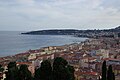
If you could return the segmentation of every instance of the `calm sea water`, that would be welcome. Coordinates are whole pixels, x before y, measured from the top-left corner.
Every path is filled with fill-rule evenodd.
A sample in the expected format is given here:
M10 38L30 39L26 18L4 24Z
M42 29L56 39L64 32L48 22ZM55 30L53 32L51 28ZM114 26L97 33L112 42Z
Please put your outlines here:
M12 55L26 51L30 49L38 49L42 47L53 46L58 46L67 44L71 44L71 43L84 41L87 38L80 38L71 36L55 35L25 35L19 34L22 32L12 31L0 31L0 57L11 55Z

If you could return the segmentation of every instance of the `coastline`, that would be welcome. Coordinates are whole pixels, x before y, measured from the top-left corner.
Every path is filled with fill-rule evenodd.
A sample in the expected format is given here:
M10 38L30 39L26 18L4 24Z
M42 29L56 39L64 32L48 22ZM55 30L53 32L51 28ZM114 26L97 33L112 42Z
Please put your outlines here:
M69 44L75 42L80 42L85 40L87 38L80 38L76 37L69 35L71 36L67 35L23 35L19 34L22 32L14 32L10 31L12 32L1 32L0 37L1 37L0 42L0 46L1 44L0 49L0 56L3 57L9 55L14 55L14 54L23 52L30 49L38 49L43 47L52 46L60 46L65 44Z
M66 44L58 46L46 46L34 49L31 49L23 51L19 53L13 54L6 56L0 57L1 58L10 57L18 55L29 54L31 53L27 53L31 50L32 51L40 50L48 47L63 47L72 45L77 44L77 45L81 43L86 41L87 40L91 39L93 38L81 37L77 37L80 38L87 38L85 40L80 42L78 41L73 41L72 43L68 44ZM73 37L75 37L74 35Z
M0 59L0 64L4 67L6 67L7 66L9 62L11 62L15 61L18 66L23 65L27 65L33 69L29 71L34 75L34 72L37 67L40 67L41 62L48 59L49 60L53 60L57 57L61 57L68 61L69 64L73 66L75 70L75 74L76 78L82 77L86 75L86 74L93 78L94 75L95 80L97 80L101 75L102 62L105 60L106 62L107 60L107 66L111 65L115 66L112 68L117 71L119 69L114 67L120 67L120 38L100 38L98 39L94 38L90 38L80 43L76 43L60 46L51 46L40 48L41 49L30 50L23 53L17 54L13 56L9 56L1 58ZM115 77L119 79L120 77L116 75ZM120 73L116 73L114 74L118 74ZM119 66L118 64L119 62ZM112 63L113 62L115 63ZM79 75L80 74L82 75Z
M10 61L14 60L12 61L16 61L11 58L13 58L20 55L21 56L28 55L36 53L41 53L42 50L48 49L53 47L54 48L60 48L64 49L68 47L75 46L79 46L83 45L83 42L85 46L85 43L93 40L98 40L95 42L99 42L101 40L105 41L104 40L104 39L108 40L106 39L110 40L108 39L113 39L115 38L87 38L83 41L79 42L76 43L76 42L69 44L67 44L59 46L49 46L43 47L36 49L32 49L26 50L20 53L17 53L15 54L2 57L0 57L0 59L5 59L5 61L8 57ZM16 59L17 61L17 58ZM10 59L11 59L12 60L10 60Z

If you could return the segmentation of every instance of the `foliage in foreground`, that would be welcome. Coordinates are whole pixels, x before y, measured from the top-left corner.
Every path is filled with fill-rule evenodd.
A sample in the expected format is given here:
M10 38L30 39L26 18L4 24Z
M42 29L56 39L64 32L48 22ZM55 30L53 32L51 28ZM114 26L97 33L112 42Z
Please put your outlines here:
M75 80L74 73L74 68L72 66L68 65L68 62L64 59L60 57L56 57L52 65L51 62L49 60L45 60L42 62L40 67L36 70L35 71L34 77L32 76L30 71L28 70L28 66L26 65L21 65L20 67L16 66L16 62L10 62L8 65L8 72L6 72L6 79L4 80Z
M102 80L115 80L115 76L113 70L112 69L112 65L109 65L108 70L106 66L106 61L104 61L102 67Z

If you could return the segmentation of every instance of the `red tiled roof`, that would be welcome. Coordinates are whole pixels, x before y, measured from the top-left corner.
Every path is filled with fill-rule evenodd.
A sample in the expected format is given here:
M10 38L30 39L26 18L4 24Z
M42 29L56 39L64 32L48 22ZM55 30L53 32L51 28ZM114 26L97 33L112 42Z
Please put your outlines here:
M99 74L96 72L82 72L76 71L75 74L78 75L91 75L95 76Z
M101 60L118 60L120 59L108 58L104 58L104 59Z
M17 62L17 64L21 65L25 65L23 64L27 65L31 65L33 63L29 62Z

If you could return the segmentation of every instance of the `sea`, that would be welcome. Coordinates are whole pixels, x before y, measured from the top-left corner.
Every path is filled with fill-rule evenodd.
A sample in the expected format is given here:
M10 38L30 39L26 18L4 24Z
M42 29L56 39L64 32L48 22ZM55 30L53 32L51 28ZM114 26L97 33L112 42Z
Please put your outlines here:
M76 37L69 35L24 35L20 33L23 33L23 31L0 31L0 57L3 57L12 55L20 53L27 51L31 49L40 49L41 47L54 46L60 46L68 44L77 43L79 43L86 40L87 38Z

